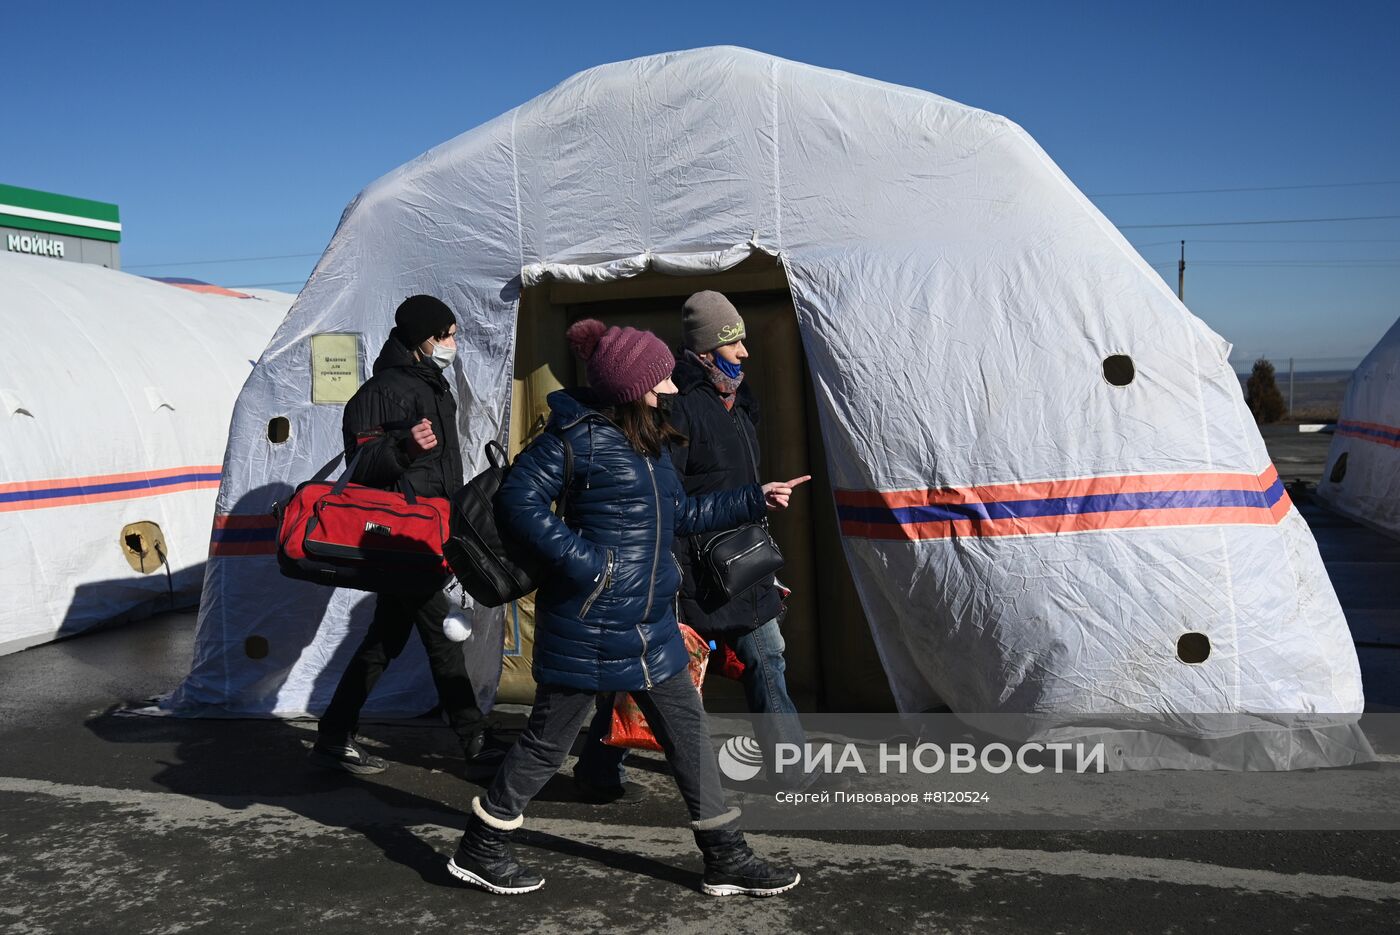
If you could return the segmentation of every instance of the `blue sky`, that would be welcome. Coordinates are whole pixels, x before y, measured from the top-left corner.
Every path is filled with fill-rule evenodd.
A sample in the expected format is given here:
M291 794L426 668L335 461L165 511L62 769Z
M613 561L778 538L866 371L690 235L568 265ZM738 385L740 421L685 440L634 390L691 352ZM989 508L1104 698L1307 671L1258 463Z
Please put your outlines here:
M593 65L668 50L729 43L919 88L1009 116L1021 124L1119 226L1400 214L1400 3L759 3L661 4L283 3L20 3L5 11L7 46L0 142L0 182L119 203L124 224L123 263L128 271L295 289L304 281L348 201L370 181L420 153ZM1301 224L1129 229L1129 236L1175 286L1175 241L1188 240L1187 305L1247 356L1299 357L1317 366L1353 364L1400 314L1400 219ZM1261 191L1119 196L1126 193L1326 185ZM189 263L185 261L289 256L252 262Z

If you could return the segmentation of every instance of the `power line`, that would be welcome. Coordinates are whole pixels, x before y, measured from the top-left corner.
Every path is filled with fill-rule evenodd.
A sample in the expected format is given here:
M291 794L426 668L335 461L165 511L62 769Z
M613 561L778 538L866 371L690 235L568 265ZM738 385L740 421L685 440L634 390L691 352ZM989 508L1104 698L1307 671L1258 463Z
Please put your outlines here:
M1400 215L1379 215L1373 216L1280 219L1266 220L1218 221L1209 222L1117 225L1120 230L1143 229L1175 229L1193 227L1212 227L1235 226L1293 224L1387 220L1400 219Z
M1259 266L1337 268L1386 268L1400 265L1400 259L1388 259L1361 260L1280 260L1276 259L1254 260L1194 260L1192 265L1227 266Z
M1290 266L1302 265L1325 266L1384 266L1400 264L1400 259L1392 258L1291 259L1265 258L1261 259L1225 258L1223 259L1212 259L1194 260L1192 265L1224 265L1239 266L1243 265L1254 266L1267 265Z
M290 281L257 283L247 284L239 284L227 286L225 288L235 289L242 288L257 288L287 285L304 285L307 280L304 279Z
M1231 244L1345 244L1400 243L1400 238L1370 239L1324 239L1310 238L1288 239L1221 239L1191 238L1191 244L1207 243L1216 244L1226 243ZM1135 242L1133 246L1142 249L1164 245L1176 246L1179 240L1172 240L1140 244Z
M297 259L319 257L321 253L306 253L300 254L254 257L220 258L190 261L128 265L125 269L133 269L184 266L204 265L262 261L288 259Z
M1091 198L1126 197L1168 195L1279 191L1315 189L1400 185L1400 180L1335 183L1253 187L1216 188L1210 189L1149 191L1104 193L1087 195Z

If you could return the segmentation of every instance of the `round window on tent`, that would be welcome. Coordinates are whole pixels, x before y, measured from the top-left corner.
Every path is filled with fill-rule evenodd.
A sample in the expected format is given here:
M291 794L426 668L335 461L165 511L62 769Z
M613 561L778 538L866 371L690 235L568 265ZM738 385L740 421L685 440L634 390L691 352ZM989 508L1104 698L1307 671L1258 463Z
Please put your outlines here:
M1338 458L1334 464L1330 473L1329 477L1330 483L1341 483L1346 475L1348 453L1343 452Z
M246 657L256 660L266 658L269 652L269 643L265 637L257 635L246 637L244 644Z
M286 442L290 436L290 422L285 416L278 416L269 420L267 428L267 438L274 444L280 444Z
M1132 382L1135 377L1135 367L1131 357L1127 355L1115 354L1105 358L1102 365L1104 378L1110 384L1116 386L1126 386Z
M144 521L127 525L121 530L119 542L123 555L132 569L143 574L148 574L155 571L164 565L167 547L160 527L155 522Z
M1182 635L1179 639L1177 645L1177 653L1180 660L1189 664L1201 664L1209 657L1211 647L1209 639L1204 633L1190 632Z

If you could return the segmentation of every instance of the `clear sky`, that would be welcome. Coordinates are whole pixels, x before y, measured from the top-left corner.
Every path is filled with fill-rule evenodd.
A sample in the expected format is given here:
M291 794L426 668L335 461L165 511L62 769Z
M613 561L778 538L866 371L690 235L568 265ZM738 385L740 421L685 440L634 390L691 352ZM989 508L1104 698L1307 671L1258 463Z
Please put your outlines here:
M7 4L0 19L6 50L0 96L0 182L116 202L123 212L123 267L138 274L191 276L225 284L300 288L348 201L367 183L423 151L596 64L671 50L729 43L915 87L1009 116L1023 126L1118 226L1400 215L1400 3L1040 2L569 4L527 3L83 2ZM1316 367L1354 364L1400 314L1400 219L1268 225L1130 228L1125 233L1175 287L1176 240L1188 240L1187 305L1236 346L1237 359L1302 357ZM1143 195L1123 193L1278 187L1278 190ZM187 262L285 256L245 262Z

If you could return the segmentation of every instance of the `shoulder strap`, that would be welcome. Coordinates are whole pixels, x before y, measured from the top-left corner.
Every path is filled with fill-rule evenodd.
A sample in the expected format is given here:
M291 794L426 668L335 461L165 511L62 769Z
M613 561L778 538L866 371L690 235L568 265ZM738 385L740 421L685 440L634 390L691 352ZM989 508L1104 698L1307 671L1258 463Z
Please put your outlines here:
M325 481L344 457L344 451L341 451L312 476L311 482L320 482Z
M756 445L751 443L749 439L749 434L743 422L748 418L745 414L745 419L740 419L737 415L731 420L740 438L741 444L749 455L750 463L753 469L756 483L762 483ZM757 434L755 425L755 435Z
M357 449L330 492L335 495L340 495L349 484L353 476L357 465L363 453L363 445ZM337 455L312 477L312 482L322 482L326 480L335 467L344 457L344 452ZM408 504L416 504L417 500L411 484L406 475L402 475L397 483Z
M571 444L564 433L552 427L546 428L559 439L563 447L564 455L564 476L560 494L557 503L557 515L562 518L565 514L573 480L573 450Z

